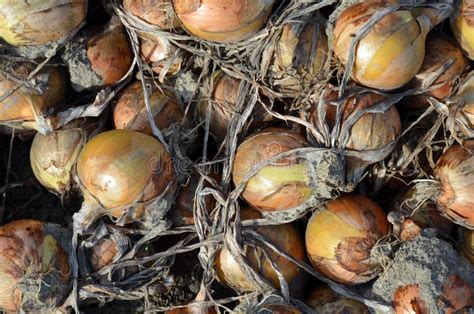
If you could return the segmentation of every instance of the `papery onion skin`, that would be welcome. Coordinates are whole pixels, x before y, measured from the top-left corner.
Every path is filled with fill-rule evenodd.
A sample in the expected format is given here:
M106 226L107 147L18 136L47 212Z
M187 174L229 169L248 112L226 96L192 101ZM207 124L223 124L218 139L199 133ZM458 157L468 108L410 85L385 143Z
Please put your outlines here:
M114 111L114 124L116 129L126 129L141 132L149 135L153 134L145 104L144 93L141 82L138 81L133 83L120 93ZM161 130L169 128L172 124L181 122L183 118L183 114L176 99L170 93L166 93L159 90L148 92L152 114L157 127Z
M274 211L287 210L301 205L311 197L312 193L310 183L309 170L304 161L291 156L266 165L260 171L248 181L241 195L243 199L253 207L261 211ZM273 157L288 151L309 146L308 142L300 134L286 129L273 128L266 129L248 137L237 149L232 172L234 185L238 186L254 167L265 162Z
M242 40L251 36L262 28L266 24L275 0L243 0L239 1L233 0L173 0L173 4L176 13L182 24L187 31L193 35L201 39L223 43L230 43Z
M309 258L315 268L330 279L349 285L367 282L377 275L376 266L362 263L362 262L370 257L370 250L380 238L388 234L389 224L385 214L379 206L368 198L358 195L344 195L335 200L331 200L312 216L308 223L306 230L306 247Z
M174 12L172 4L172 0L124 0L123 5L126 10L132 14L145 21L149 23L157 26L165 30L172 30L180 27L180 22Z
M356 314L370 314L369 310L366 305L358 301L341 296L337 294L326 285L323 285L319 287L311 291L311 292L307 298L305 303L313 309L316 313L325 314L343 314L347 313Z
M82 23L86 19L87 4L87 0L32 0L28 1L8 0L3 0L0 4L0 36L8 43L14 46L21 46L42 45L62 39Z
M450 106L456 106L456 112L455 119L452 120L448 119L448 127L459 136L470 138L474 135L474 75L470 74L467 79L462 85L459 90L457 94L454 98L454 103Z
M474 304L474 292L469 283L456 274L450 274L447 278L443 284L442 289L442 294L439 296L438 301L439 303L444 304L443 313L461 313L470 309Z
M148 35L147 37L143 36L140 40L140 54L143 60L144 60L150 65L153 72L160 75L162 71L169 61L169 59L175 57L173 56L178 48L172 44L165 38L159 35L153 35L155 36ZM181 57L177 57L173 61L166 74L168 76L172 76L179 72L181 68L183 61Z
M258 288L252 280L247 278L241 267L233 257L228 249L224 247L217 253L215 263L215 268L219 281L240 292L250 291L254 291ZM287 253L291 255L300 261L304 260L305 251L304 250L303 240L299 232L292 224L287 224L258 227L255 230L260 234L283 249ZM277 275L261 250L244 244L244 250L247 261L252 268L259 273L272 284L278 288L280 285ZM275 263L287 282L290 282L299 274L300 270L295 264L282 256L272 251L267 250L270 260ZM241 208L241 220L250 219L257 219L261 217L257 211L249 208Z
M123 206L128 206L135 202L145 202L155 198L163 193L170 182L174 182L174 173L171 158L161 143L153 137L138 132L126 130L114 130L101 133L85 145L79 157L77 165L77 173L84 192L90 194L100 202L116 218L120 217L123 212Z
M474 169L474 140L464 141L463 145L455 144L448 149L439 159L434 169L434 175L439 182L441 187L440 192L436 199L439 209L446 215L456 223L465 225L467 228L474 229Z
M93 247L91 250L90 265L93 271L96 272L108 265L112 263L119 253L117 245L113 240L109 239L103 238L95 245Z
M217 313L214 307L201 307L197 306L193 307L194 306L187 306L189 307L175 309L166 311L165 313L168 314L213 314Z
M466 229L461 230L461 242L460 247L461 251L466 258L474 265L474 231Z
M354 66L351 75L354 80L365 86L385 90L392 90L400 87L409 82L418 72L422 64L425 53L425 38L432 25L429 18L425 16L415 18L410 11L401 9L384 16L374 26L360 41L356 47L355 52ZM389 4L383 1L379 2L368 1L352 5L345 10L337 19L334 31L334 50L335 54L342 64L346 65L349 59L350 47L354 34L378 11L386 8Z
M469 58L469 59L474 60L474 0L457 0L455 3L455 12L451 18L451 28L455 38L464 50Z
M428 314L429 312L426 302L422 298L419 289L418 284L410 284L399 287L394 294L393 298L393 302L396 314L404 314L408 313L423 314Z
M18 220L0 227L0 308L8 312L16 312L21 309L28 313L50 310L59 305L69 293L72 283L72 277L67 254L54 235L50 234L45 224L34 220Z

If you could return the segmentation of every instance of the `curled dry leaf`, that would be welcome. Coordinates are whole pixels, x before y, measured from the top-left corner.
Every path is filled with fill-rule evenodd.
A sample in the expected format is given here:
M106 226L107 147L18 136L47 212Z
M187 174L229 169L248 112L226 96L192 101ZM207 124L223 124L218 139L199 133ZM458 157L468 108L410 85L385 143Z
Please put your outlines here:
M425 302L422 298L419 291L418 284L409 284L404 286L399 287L396 291L393 298L393 302L395 309L395 314L429 314L429 312Z
M454 35L456 39L464 50L470 59L474 60L474 0L455 0L455 12L451 18L451 28Z
M468 76L465 82L463 82L457 94L453 99L450 107L455 110L454 120L452 117L448 118L447 124L449 129L458 136L461 136L467 138L472 138L474 134L474 74L471 72Z
M474 293L471 286L466 282L457 274L453 274L448 277L443 285L442 290L442 294L439 298L439 303L443 305L443 311L448 314L455 313L460 310L469 308L474 306Z

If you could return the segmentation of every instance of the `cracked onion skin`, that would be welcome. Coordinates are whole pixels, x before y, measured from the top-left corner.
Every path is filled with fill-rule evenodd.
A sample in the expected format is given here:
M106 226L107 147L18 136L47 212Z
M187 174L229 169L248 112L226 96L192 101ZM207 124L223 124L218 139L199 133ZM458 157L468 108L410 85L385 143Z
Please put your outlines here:
M56 306L60 305L67 296L72 286L72 279L68 256L64 248L59 244L60 240L55 232L62 232L59 228L34 220L17 220L0 227L0 309L11 313L15 313L21 310L28 313L35 313L53 311ZM53 228L58 228L53 232Z
M66 36L83 22L86 18L87 4L87 0L31 0L27 1L21 0L2 0L0 3L0 37L13 46L23 46L42 45L59 40Z
M360 195L343 195L337 199L329 201L318 211L314 213L308 223L306 230L306 249L310 260L314 267L328 278L341 283L350 285L364 283L374 278L378 272L378 265L370 260L371 250L378 240L389 233L389 225L386 215L380 207L370 199Z
M418 72L422 64L425 53L425 38L432 25L429 17L423 15L416 18L409 10L400 9L388 14L378 21L374 26L359 42L355 50L354 66L352 70L351 77L357 82L368 87L384 90L391 90L399 88L409 82ZM348 63L351 42L355 33L376 13L390 5L388 2L382 1L378 2L368 1L349 6L336 20L333 43L335 55L344 66Z
M176 13L182 24L187 31L198 38L211 41L223 43L230 43L242 40L251 36L264 27L271 13L272 8L275 0L173 0L173 5Z
M467 140L461 145L455 144L448 149L439 159L434 169L435 178L440 182L440 192L436 198L438 208L455 223L459 224L474 230L474 140Z
M312 193L310 182L309 170L304 161L294 157L290 156L267 165L258 171L246 184L241 196L251 206L261 211L277 211L291 209L301 205L311 197ZM234 185L239 186L254 167L265 162L273 157L288 151L309 146L305 138L298 133L282 128L269 128L249 136L237 149L232 172Z
M455 3L455 9L454 13L451 17L451 29L456 39L466 53L469 59L474 60L474 0L457 0Z
M137 17L149 23L157 26L164 30L172 30L180 27L180 22L174 12L172 4L172 0L124 0L123 5L126 10Z
M347 313L354 314L370 314L369 310L366 305L358 301L348 298L339 295L326 285L322 285L311 291L307 298L305 303L313 309L316 313L325 314L343 314Z

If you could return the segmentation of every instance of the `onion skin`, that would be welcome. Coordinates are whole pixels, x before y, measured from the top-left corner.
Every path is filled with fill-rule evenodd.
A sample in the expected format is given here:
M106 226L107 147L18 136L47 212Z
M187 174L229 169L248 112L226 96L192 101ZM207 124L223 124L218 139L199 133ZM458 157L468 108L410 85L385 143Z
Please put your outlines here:
M86 144L79 157L77 165L77 172L82 188L86 194L90 194L102 204L114 217L119 218L123 212L123 206L128 206L135 202L145 202L155 198L163 193L170 182L174 182L174 176L171 158L161 143L152 137L138 132L126 130L114 130L99 134Z
M8 0L3 0L0 5L0 36L8 43L14 46L21 46L42 45L62 39L82 23L86 19L87 4L87 0L32 0L28 1Z
M114 123L116 129L126 129L141 132L149 135L153 134L151 126L149 122L145 103L144 94L141 82L138 81L131 84L124 90L119 95L114 111ZM181 122L183 118L183 114L175 98L171 96L171 93L166 94L158 90L156 90L149 94L151 110L157 127L161 130L169 128L172 124Z
M374 26L360 41L356 47L354 65L351 76L357 82L365 86L385 90L391 90L401 87L410 81L418 72L422 64L425 53L425 38L432 25L429 18L425 16L415 18L410 11L402 9L384 16ZM348 60L351 42L354 34L378 11L387 7L389 3L368 1L356 4L349 7L339 16L336 22L334 32L334 50L335 54L342 64L346 65Z
M259 172L248 181L244 190L240 196L253 207L261 211L277 211L290 209L301 205L311 197L312 193L310 186L309 170L304 161L291 156L284 159L279 160L263 167ZM309 146L308 142L300 134L284 129L271 128L261 131L247 138L237 149L232 173L233 177L233 182L237 186L242 182L250 171L259 164L266 162L269 159L284 152Z
M123 5L126 10L137 17L149 23L157 26L165 30L172 30L180 27L180 21L176 16L172 4L172 0L124 0Z
M323 285L319 287L311 291L311 292L307 298L305 303L313 309L316 313L327 314L343 314L347 313L354 314L368 314L370 313L367 307L362 303L358 301L341 296L337 294L326 285Z
M223 43L230 43L242 40L251 36L262 28L266 23L273 7L275 0L173 0L173 5L176 13L182 24L187 31L193 35L201 39Z
M141 37L140 46L140 54L143 60L150 64L152 71L157 74L161 74L164 68L169 61L169 58L173 58L173 54L177 51L178 48L172 44L165 38L164 38L159 35L155 35L153 36L149 35ZM168 71L165 75L172 76L180 71L183 60L178 56L173 62Z
M474 75L470 75L467 80L460 89L454 100L455 101L454 106L456 106L457 112L454 121L448 120L448 126L454 132L458 133L458 136L464 136L468 138L472 137L473 132L474 128ZM449 125L449 124L454 122L455 125Z
M466 258L474 265L474 231L466 229L461 230L461 242L460 247L461 251Z
M165 313L168 314L213 314L217 313L214 307L207 307L209 308L194 306L196 307L191 306L187 306L189 307L175 309L166 311Z
M469 283L462 279L459 275L455 274L450 274L442 286L442 293L439 299L440 303L444 304L443 312L451 314L452 313L459 313L463 309L467 312L468 309L474 306L474 293Z
M425 301L421 297L419 289L418 284L409 284L404 286L399 287L394 294L393 301L394 306L396 314L405 314L409 313L420 314L428 314L429 312Z
M268 312L275 314L300 314L304 313L302 312L297 308L291 305L275 304L267 304L260 306L257 311L257 313L270 313Z
M59 305L68 294L71 287L72 278L67 253L59 244L57 239L51 234L43 223L33 220L18 220L0 227L0 308L8 312L16 312L20 309L30 313L50 310Z
M376 266L363 262L370 258L370 251L377 241L389 232L389 224L385 214L379 206L368 198L358 195L345 195L330 201L319 212L315 212L309 221L306 230L306 247L309 258L315 268L330 279L349 285L367 282L376 276Z
M450 147L439 159L434 170L434 174L441 186L441 190L436 200L439 208L442 212L456 223L465 225L467 228L474 229L474 211L471 209L474 208L474 165L474 140L464 141L463 146L456 144Z
M91 253L90 264L93 271L96 272L108 265L112 263L118 254L119 253L117 245L113 240L103 238L92 248Z
M451 29L456 39L466 53L469 59L474 60L474 17L473 13L474 7L474 0L458 0L455 2L456 8L455 12L451 18Z

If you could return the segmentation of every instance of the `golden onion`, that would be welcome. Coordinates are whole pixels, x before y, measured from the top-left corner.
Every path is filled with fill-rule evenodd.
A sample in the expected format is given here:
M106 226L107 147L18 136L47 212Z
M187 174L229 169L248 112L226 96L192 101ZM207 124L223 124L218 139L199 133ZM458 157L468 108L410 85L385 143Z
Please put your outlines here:
M247 277L228 249L225 247L217 253L215 263L215 269L219 280L229 286L239 291L254 291L258 288L252 280ZM298 231L293 225L288 223L288 224L265 226L259 227L255 229L260 234L280 247L288 254L299 260L304 260L304 247L301 236ZM245 244L243 250L247 261L251 267L263 277L276 287L280 287L280 283L277 275L268 259L266 259L262 249ZM269 258L277 267L287 282L290 282L299 274L300 270L295 264L284 257L272 251L267 250ZM257 211L249 208L241 208L241 220L252 219L256 219L261 217Z
M172 0L124 0L123 5L126 10L132 14L147 22L151 24L156 25L165 30L172 30L180 27L180 23L174 12L172 4Z
M370 314L369 310L366 305L358 301L341 296L337 294L326 285L322 285L312 291L306 299L306 304L312 308L316 313L325 314L341 314L345 313L358 314Z
M303 204L312 194L310 183L309 170L303 160L290 156L276 161L263 167L247 182L241 195L243 199L256 209L263 211L275 211L291 209ZM285 129L272 128L266 129L248 137L237 149L232 172L234 184L237 186L242 183L251 170L271 158L288 151L309 146L304 137L299 134Z
M87 4L87 0L32 0L28 1L6 0L0 1L0 37L13 46L19 46L42 45L62 39L82 23L86 19Z
M427 34L432 26L429 17L425 16L414 17L409 10L401 9L386 15L376 23L368 33L356 45L352 77L357 82L368 87L386 90L390 90L398 88L409 82L418 72L422 64L425 53L425 39ZM334 32L334 51L336 56L345 66L348 62L351 42L355 33L363 27L374 14L388 7L389 3L383 2L368 1L352 5L343 11L336 21Z
M152 129L148 117L147 110L145 104L144 94L141 82L138 81L131 84L119 94L114 111L114 124L116 129L125 129L132 130L152 135ZM169 128L172 124L181 122L183 118L183 114L176 100L171 93L165 94L158 89L149 94L150 105L152 114L157 127L161 130Z
M239 1L233 0L173 0L173 5L176 13L182 24L187 31L193 35L201 39L218 42L227 43L235 42L249 37L258 31L266 24L275 0L243 0Z
M463 229L461 232L461 242L460 247L461 251L468 260L473 264L474 264L474 232L473 230Z
M308 223L306 230L306 247L309 258L315 268L330 279L346 284L358 284L366 282L374 278L379 270L378 265L370 260L372 248L380 238L388 234L389 226L386 215L378 205L366 197L358 195L345 195L330 201L319 210L314 213Z
M454 13L451 18L451 28L454 35L456 39L471 60L474 60L474 0L457 0L455 3L456 9Z
M171 62L171 64L166 74L171 76L180 71L183 60L180 56L174 56L174 55L178 48L172 44L165 38L159 35L148 35L142 37L140 41L140 54L143 60L144 60L150 65L153 72L157 74L160 74L164 68L165 68L172 58L174 58Z
M66 231L57 226L48 224L33 220L18 220L0 227L0 309L12 313L22 312L27 313L38 313L53 312L54 308L60 305L69 294L72 284L72 276L67 253L69 249L63 245L63 240L68 241Z

